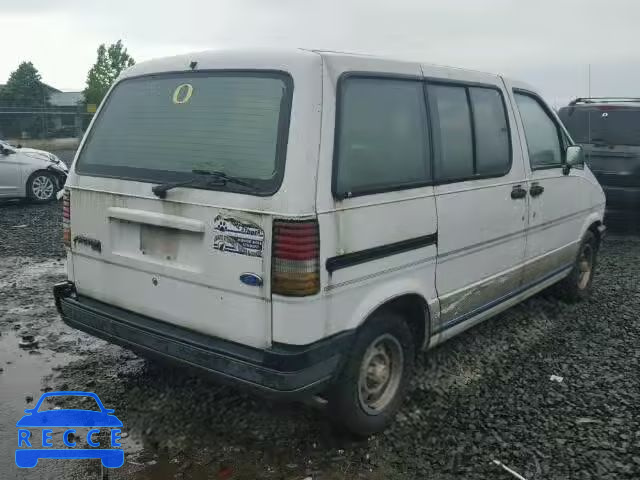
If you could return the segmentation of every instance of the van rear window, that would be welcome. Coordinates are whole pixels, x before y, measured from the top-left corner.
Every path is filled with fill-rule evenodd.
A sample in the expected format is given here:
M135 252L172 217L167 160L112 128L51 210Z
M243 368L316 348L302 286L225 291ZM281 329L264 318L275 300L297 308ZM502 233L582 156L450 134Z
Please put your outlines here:
M76 168L79 174L113 177L155 183L186 180L193 177L192 170L221 171L228 175L244 179L256 187L255 194L264 195L273 194L279 187L283 176L293 84L289 75L272 72L235 72L225 71L166 74L125 79L114 88L99 113L80 154ZM216 186L211 188L234 190L234 185L230 182L223 186Z
M605 107L564 107L560 110L559 115L575 142L589 144L604 144L613 146L617 145L640 146L640 108L607 106Z

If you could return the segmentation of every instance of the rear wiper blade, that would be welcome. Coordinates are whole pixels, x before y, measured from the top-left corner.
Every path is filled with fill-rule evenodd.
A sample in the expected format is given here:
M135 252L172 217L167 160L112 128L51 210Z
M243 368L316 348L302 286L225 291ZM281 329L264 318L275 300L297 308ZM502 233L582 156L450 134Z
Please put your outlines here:
M220 171L211 171L195 169L191 172L197 176L187 180L179 182L173 182L157 185L151 188L153 193L160 198L166 198L167 191L177 187L201 185L204 186L225 186L228 182L256 191L256 186Z
M238 185L254 190L256 189L255 185L220 171L213 171L194 169L192 173L200 175L211 176L213 180L219 180L222 184L231 183Z

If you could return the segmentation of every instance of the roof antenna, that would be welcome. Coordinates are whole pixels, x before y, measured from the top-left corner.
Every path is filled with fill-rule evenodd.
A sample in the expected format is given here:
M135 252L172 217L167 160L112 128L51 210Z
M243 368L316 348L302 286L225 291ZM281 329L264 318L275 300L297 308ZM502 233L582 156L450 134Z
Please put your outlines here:
M190 66L190 67L193 71L197 66L198 62L196 61L191 61Z

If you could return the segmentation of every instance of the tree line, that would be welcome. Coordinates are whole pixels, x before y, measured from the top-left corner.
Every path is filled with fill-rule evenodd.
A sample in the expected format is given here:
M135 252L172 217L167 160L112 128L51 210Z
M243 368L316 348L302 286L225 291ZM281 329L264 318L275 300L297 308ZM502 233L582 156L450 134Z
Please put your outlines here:
M11 73L5 85L0 88L0 130L6 135L15 135L25 131L31 136L40 136L45 128L43 115L46 109L50 107L50 97L52 90L43 82L40 74L32 62L26 61L20 64L16 70ZM134 60L123 45L122 40L118 41L108 46L102 44L98 47L96 61L87 74L86 85L83 91L84 103L88 105L99 105L110 87L123 70L135 64ZM26 115L25 111L34 112Z

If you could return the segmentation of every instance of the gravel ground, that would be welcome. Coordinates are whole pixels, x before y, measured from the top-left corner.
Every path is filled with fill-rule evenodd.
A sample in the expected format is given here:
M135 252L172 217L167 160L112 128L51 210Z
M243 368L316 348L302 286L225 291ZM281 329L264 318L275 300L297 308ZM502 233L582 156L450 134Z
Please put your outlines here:
M611 234L602 250L592 298L583 304L567 305L545 292L421 356L409 397L395 424L387 432L359 443L335 436L328 428L320 409L298 404L272 403L190 374L141 359L129 352L67 328L57 317L50 298L51 284L64 276L60 245L60 203L43 206L8 203L0 205L0 365L0 403L5 411L18 417L27 406L27 395L36 398L46 389L94 390L109 409L113 407L125 426L125 467L109 472L111 478L162 479L166 478L301 479L310 474L315 479L416 479L514 479L491 461L499 460L527 479L640 479L640 237L628 234ZM31 471L17 470L11 453L0 467L11 478L99 478L99 461L64 462L44 461ZM14 445L16 418L0 414L0 445ZM17 335L33 332L41 342L34 355L16 349ZM549 380L551 375L563 377L561 382Z

